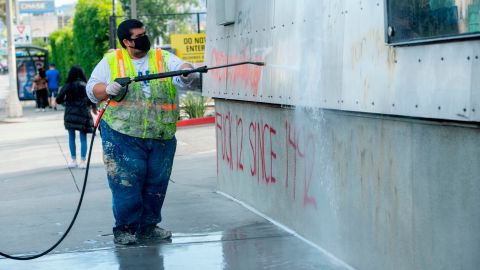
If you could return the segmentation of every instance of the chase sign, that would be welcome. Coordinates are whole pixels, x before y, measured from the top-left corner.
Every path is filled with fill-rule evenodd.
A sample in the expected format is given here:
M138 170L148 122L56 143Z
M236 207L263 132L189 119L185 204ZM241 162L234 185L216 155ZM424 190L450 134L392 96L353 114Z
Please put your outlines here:
M18 2L19 12L22 14L37 14L50 13L54 13L55 11L55 2L54 0L50 0L36 1L31 0L29 1L20 1Z

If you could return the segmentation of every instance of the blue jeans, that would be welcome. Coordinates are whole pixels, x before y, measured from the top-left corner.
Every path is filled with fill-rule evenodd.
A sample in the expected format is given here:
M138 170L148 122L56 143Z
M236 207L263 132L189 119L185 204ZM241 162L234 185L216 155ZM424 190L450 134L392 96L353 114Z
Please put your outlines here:
M72 160L76 160L76 131L73 129L68 129L69 139L69 144L70 152ZM83 132L80 131L80 136L81 156L81 160L86 160L87 146L87 134Z
M102 120L100 126L102 139L104 162L107 172L109 184L112 194L112 206L116 229L126 226L137 230L161 222L161 210L165 197L172 169L173 161L176 149L176 138L164 141L149 139L143 139L130 136L120 133L111 128Z

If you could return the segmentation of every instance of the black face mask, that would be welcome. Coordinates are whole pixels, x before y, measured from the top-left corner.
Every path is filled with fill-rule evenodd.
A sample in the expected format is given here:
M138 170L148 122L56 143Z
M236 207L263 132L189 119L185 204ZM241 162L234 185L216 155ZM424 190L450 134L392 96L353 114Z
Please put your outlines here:
M144 35L135 39L132 39L130 40L135 42L135 46L131 48L134 48L140 50L144 52L148 52L150 48L151 44L147 35Z

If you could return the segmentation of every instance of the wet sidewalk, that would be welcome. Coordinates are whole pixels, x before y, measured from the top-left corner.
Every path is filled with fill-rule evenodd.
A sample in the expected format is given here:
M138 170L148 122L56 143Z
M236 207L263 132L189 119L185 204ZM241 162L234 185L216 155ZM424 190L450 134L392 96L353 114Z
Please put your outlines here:
M0 269L192 269L345 269L317 249L278 227L216 191L216 169L215 130L213 125L180 128L177 133L178 147L172 177L162 213L163 219L161 226L173 231L173 237L171 241L155 245L127 247L115 247L111 230L113 219L111 211L111 198L101 157L101 145L98 136L94 145L90 175L83 205L76 223L64 242L51 254L33 261L14 261L0 258ZM0 199L0 251L12 254L30 254L40 252L52 245L64 232L73 215L83 180L84 169L65 169L69 154L67 133L63 127L63 111L52 111L35 113L33 107L27 105L24 118L0 122L0 188L2 192Z

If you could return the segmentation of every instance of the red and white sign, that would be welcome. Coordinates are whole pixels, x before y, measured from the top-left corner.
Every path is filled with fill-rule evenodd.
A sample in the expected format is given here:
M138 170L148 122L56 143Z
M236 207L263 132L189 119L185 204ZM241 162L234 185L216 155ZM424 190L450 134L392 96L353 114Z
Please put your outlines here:
M14 36L15 44L18 45L22 45L31 44L32 42L31 30L31 26L22 24L20 24L15 26L14 29Z
M25 25L21 24L20 25L16 25L18 26L16 27L19 33L22 34L23 33L25 29Z

